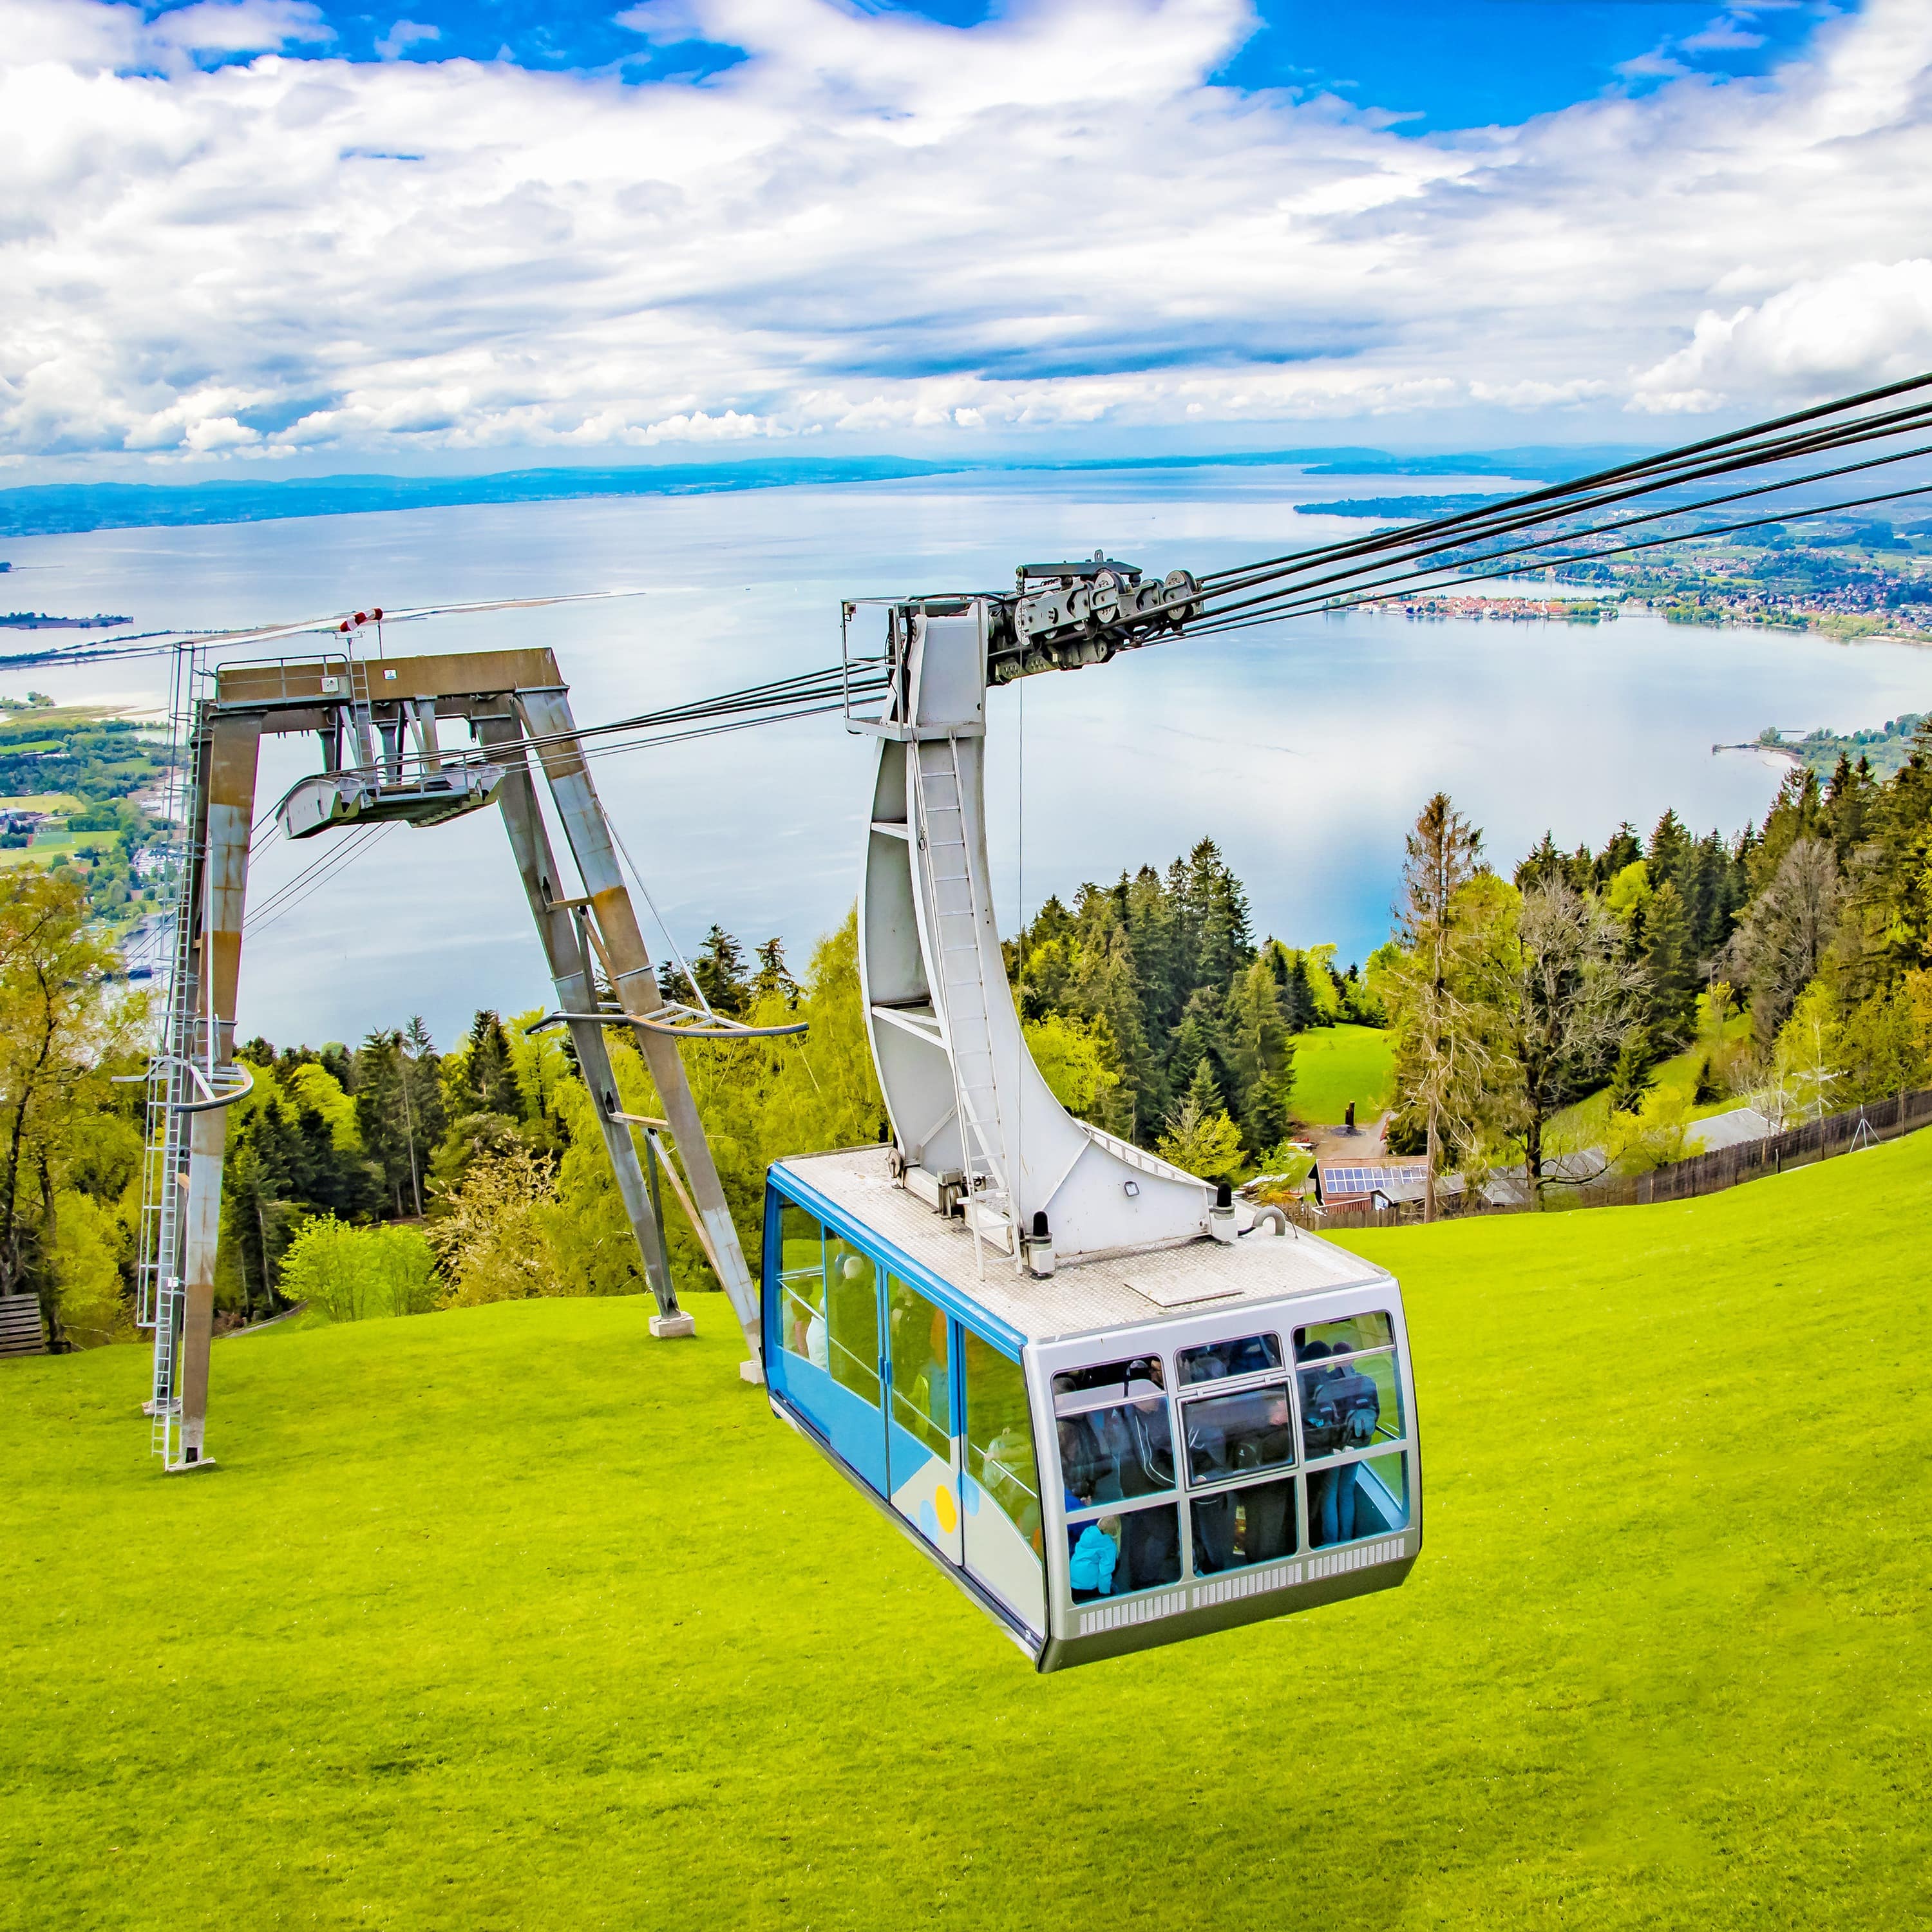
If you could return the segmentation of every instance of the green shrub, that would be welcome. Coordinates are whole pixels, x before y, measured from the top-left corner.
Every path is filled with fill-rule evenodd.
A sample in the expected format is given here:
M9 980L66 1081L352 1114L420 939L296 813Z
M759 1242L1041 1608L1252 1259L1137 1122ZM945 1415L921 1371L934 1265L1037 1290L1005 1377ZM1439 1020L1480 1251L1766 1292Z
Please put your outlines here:
M290 1246L280 1270L280 1292L291 1300L304 1302L335 1322L429 1312L438 1300L434 1256L425 1236L414 1228L392 1226L356 1228L326 1214L307 1221Z

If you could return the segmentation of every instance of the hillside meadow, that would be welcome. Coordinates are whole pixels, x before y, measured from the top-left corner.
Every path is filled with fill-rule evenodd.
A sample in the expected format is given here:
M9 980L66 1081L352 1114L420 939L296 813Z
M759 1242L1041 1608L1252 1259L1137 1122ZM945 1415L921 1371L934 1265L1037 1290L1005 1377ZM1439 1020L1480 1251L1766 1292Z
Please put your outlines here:
M1294 1075L1290 1108L1297 1119L1314 1124L1341 1125L1351 1102L1357 1106L1358 1120L1365 1126L1388 1106L1392 1086L1394 1053L1390 1034L1384 1030L1346 1022L1298 1034L1294 1040Z
M1930 1923L1932 1692L1924 1554L1932 1516L1924 1234L1932 1201L1932 1133L1688 1204L1460 1224L1353 1238L1406 1282L1420 1390L1428 1511L1424 1555L1402 1592L1045 1680L740 1383L722 1303L700 1298L699 1341L651 1342L643 1299L544 1300L224 1341L215 1353L212 1471L164 1479L146 1459L138 1349L0 1364L9 1462L0 1520L0 1926L11 1927L1914 1927Z

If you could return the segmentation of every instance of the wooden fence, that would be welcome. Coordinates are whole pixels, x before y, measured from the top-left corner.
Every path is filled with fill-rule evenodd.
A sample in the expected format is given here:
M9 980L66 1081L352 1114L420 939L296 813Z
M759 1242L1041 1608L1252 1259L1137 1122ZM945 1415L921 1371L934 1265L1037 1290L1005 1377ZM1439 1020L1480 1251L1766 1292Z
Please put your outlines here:
M1612 1176L1576 1187L1553 1190L1544 1205L1567 1208L1642 1204L1688 1199L1845 1154L1932 1124L1932 1090L1918 1090L1818 1119L1760 1140L1738 1143L1633 1176ZM1310 1203L1283 1204L1292 1220L1313 1232L1407 1226L1423 1219L1419 1202L1380 1209L1366 1206L1324 1210ZM1477 1202L1444 1192L1438 1196L1438 1214L1442 1220L1530 1211L1530 1204Z
M0 1358L44 1354L46 1344L38 1298L30 1294L0 1296Z
M1932 1124L1932 1090L1908 1092L1816 1120L1757 1142L1747 1142L1696 1156L1629 1179L1629 1200L1640 1203L1680 1200L1718 1191L1746 1181L1840 1155Z

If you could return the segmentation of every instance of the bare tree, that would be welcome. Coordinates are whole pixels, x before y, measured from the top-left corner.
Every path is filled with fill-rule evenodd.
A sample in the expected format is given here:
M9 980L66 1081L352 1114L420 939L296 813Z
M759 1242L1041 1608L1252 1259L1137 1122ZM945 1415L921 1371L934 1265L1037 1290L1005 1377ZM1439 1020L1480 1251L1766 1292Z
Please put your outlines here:
M1523 1136L1530 1198L1540 1202L1544 1179L1545 1130L1551 1116L1595 1084L1631 1024L1640 1016L1647 988L1643 969L1625 955L1616 920L1598 903L1562 880L1551 880L1526 890L1515 922L1514 941L1490 952L1496 969L1490 985L1498 1020L1496 1031L1514 1090L1507 1101Z
M1447 794L1438 792L1427 802L1407 839L1402 897L1395 910L1397 938L1405 956L1390 981L1396 1043L1396 1076L1400 1110L1423 1127L1426 1138L1425 1220L1438 1217L1438 1175L1445 1148L1472 1138L1482 1103L1484 1076L1488 1062L1484 1016L1466 994L1471 946L1477 935L1458 906L1458 895L1483 872L1480 832L1456 810Z

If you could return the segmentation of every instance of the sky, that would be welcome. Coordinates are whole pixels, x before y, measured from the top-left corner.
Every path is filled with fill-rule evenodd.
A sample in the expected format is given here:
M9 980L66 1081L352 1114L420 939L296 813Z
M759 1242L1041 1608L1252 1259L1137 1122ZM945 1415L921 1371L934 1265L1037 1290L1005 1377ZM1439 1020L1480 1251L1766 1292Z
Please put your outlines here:
M293 0L208 0L146 8L89 0L0 0L0 484L110 476L152 480L890 451L931 456L1080 455L1358 443L1414 450L1564 441L1654 442L1932 366L1932 8L1922 0L644 0L622 9L569 0L410 0L408 12Z

